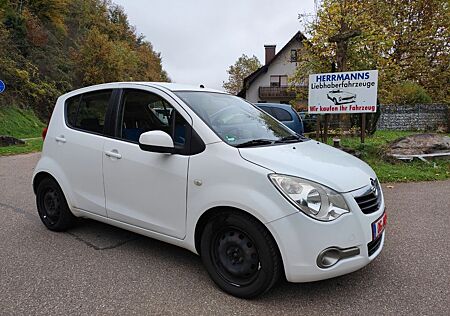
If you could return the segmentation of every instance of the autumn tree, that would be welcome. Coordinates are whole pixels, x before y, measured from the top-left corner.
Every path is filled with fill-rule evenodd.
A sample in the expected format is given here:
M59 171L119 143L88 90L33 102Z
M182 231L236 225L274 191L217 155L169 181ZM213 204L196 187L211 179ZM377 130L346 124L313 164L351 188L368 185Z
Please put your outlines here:
M223 88L228 92L236 95L243 87L243 81L245 77L246 77L261 67L261 64L256 56L249 57L244 54L235 62L235 64L230 66L227 72L229 76L228 81L223 83Z
M135 28L129 23L127 15L121 7L113 4L111 0L0 0L0 76L7 86L7 90L0 95L0 106L12 104L24 107L32 107L44 119L49 117L57 96L80 86L110 81L129 80L168 81L169 77L162 67L160 54L155 52L150 42L136 32Z
M350 30L360 30L360 35L350 39L348 43L346 69L350 70L379 69L379 93L380 102L385 103L393 102L394 97L392 88L402 82L407 81L422 87L431 97L434 102L449 102L450 65L449 61L450 45L450 14L448 1L434 0L325 0L319 1L318 9L313 19L307 20L305 15L300 15L305 27L305 32L309 38L309 49L300 56L299 65L293 81L300 82L307 79L309 73L330 72L332 63L336 61L336 44L330 42L330 38L339 33L343 24Z

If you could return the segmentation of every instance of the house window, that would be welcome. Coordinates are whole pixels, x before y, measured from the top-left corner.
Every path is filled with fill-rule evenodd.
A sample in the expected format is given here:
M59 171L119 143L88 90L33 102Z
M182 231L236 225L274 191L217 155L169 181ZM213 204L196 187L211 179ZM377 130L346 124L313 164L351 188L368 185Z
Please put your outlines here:
M270 86L272 87L276 87L287 86L288 82L287 81L287 75L273 75L271 76L270 77Z
M297 54L297 50L295 49L291 49L290 56L290 61L293 62L297 62L298 58L297 60L298 55Z

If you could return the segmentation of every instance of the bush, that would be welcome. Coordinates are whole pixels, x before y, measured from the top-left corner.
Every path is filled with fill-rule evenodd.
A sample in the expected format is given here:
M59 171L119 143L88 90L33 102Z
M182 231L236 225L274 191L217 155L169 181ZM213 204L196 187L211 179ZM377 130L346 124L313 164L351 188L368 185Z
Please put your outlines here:
M401 105L425 104L433 102L431 98L423 87L418 84L410 81L406 81L401 83L394 85L389 92L385 103Z

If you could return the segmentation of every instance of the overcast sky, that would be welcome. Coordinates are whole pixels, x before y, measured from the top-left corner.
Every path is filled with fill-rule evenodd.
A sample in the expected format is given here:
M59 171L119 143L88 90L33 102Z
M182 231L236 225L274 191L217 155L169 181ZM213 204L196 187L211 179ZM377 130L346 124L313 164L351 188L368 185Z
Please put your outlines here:
M168 73L173 82L198 85L203 84L208 87L223 90L222 84L228 77L226 70L244 53L249 56L256 55L262 64L264 61L264 44L277 44L277 53L301 27L297 18L299 13L313 12L314 0L166 0L112 0L124 8L129 18L130 24L136 26L137 33L142 33L153 44L155 51L161 53L164 68Z

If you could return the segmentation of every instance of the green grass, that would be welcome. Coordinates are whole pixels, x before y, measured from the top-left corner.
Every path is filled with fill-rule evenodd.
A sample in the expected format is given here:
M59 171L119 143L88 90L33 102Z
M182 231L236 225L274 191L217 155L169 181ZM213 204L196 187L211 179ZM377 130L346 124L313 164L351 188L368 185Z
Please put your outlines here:
M32 110L26 110L20 109L16 107L11 106L9 107L0 107L0 135L5 135L12 136L18 138L30 138L37 137L41 136L42 131L45 126L45 124L38 119Z
M396 161L388 161L383 159L383 153L388 143L402 137L414 134L414 132L392 131L377 131L374 135L366 138L365 144L361 144L359 137L349 137L341 138L341 142L342 146L352 148L362 153L361 158L369 164L374 170L382 182L400 182L421 181L444 180L450 178L450 160L442 158L431 160L427 163L416 159L412 162ZM332 141L330 138L329 142L331 145Z
M38 139L33 139L27 140L25 144L23 145L0 147L0 156L5 155L10 155L27 153L40 151L42 147L43 142L41 138L42 130L46 125L38 119L32 110L25 110L10 106L8 107L0 107L0 135L12 136L20 139L29 138L34 138L38 137Z

